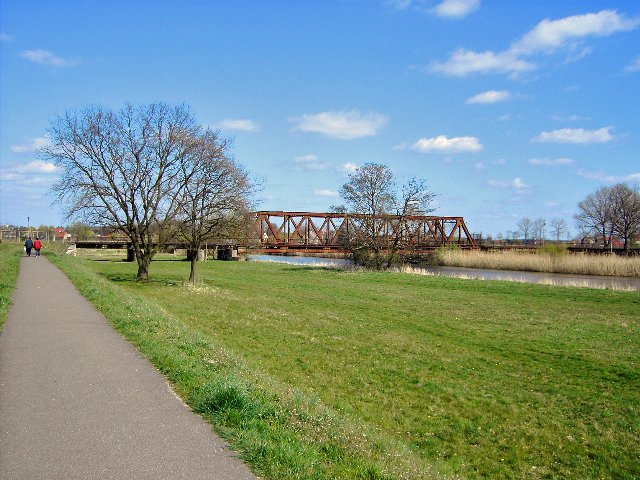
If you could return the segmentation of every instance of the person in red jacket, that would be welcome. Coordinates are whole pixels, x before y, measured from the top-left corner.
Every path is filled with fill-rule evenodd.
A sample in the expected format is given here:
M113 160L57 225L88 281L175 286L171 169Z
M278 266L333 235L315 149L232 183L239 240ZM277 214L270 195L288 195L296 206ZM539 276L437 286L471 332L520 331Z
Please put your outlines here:
M42 243L41 241L37 236L33 246L36 252L36 257L40 256L40 251L42 247Z

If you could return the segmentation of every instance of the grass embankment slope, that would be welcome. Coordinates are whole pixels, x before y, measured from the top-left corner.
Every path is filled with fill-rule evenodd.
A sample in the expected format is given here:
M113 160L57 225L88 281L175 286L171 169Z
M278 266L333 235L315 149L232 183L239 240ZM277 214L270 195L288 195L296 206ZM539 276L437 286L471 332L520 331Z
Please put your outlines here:
M153 262L151 284L135 284L135 265L118 262L99 262L52 256L91 300L174 382L177 390L195 410L203 413L262 477L274 479L386 478L637 478L640 474L640 296L636 293L602 291L379 273L357 273L274 264L209 262L200 266L202 286L194 290L183 286L189 265L179 262Z
M12 304L11 298L18 277L20 259L23 251L21 245L14 244L0 243L0 331L2 330Z

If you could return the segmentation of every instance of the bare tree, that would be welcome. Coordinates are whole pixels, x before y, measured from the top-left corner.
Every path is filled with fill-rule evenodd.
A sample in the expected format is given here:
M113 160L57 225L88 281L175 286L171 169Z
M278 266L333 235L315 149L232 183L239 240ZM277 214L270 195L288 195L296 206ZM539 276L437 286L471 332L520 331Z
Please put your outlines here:
M518 232L526 244L534 230L534 226L532 221L529 217L524 217L517 223Z
M407 217L432 211L429 207L435 195L428 188L425 180L413 178L399 189L395 183L393 173L387 166L368 162L350 175L348 181L340 189L340 194L352 215L360 221L360 229L348 238L349 245L354 254L355 263L371 265L378 269L386 269L393 263L402 240ZM394 230L390 236L385 230L389 224L389 217L393 214Z
M191 263L190 282L195 284L198 255L203 243L215 237L221 241L244 237L241 231L246 225L246 219L254 189L248 173L232 158L229 152L231 144L229 140L220 138L218 132L207 130L200 135L197 145L186 158L184 173L184 194L178 210L177 223L179 237L187 243L187 256Z
M559 217L555 217L551 219L550 224L553 234L557 242L559 242L563 234L567 231L567 227L566 223L564 219Z
M623 240L625 252L629 251L633 238L640 233L640 193L637 187L634 189L623 183L614 185L610 190L611 194L613 217L612 221L613 225L613 231Z
M535 236L537 240L542 242L546 235L546 219L539 217L533 223L533 231Z
M605 247L610 243L614 227L614 213L612 192L611 187L602 187L594 193L590 194L582 201L578 205L578 212L575 217L578 228L582 231L587 232L594 232L598 235L602 235L603 243Z
M182 187L184 183L184 159L196 148L200 130L188 108L183 105L174 106L160 103L136 107L128 105L117 112L96 106L77 111L69 111L55 119L49 130L51 145L42 150L42 157L55 162L61 172L61 179L52 189L59 201L68 204L68 218L77 218L91 225L110 225L122 231L132 243L138 264L137 280L148 280L149 266L167 225L172 222L182 197Z

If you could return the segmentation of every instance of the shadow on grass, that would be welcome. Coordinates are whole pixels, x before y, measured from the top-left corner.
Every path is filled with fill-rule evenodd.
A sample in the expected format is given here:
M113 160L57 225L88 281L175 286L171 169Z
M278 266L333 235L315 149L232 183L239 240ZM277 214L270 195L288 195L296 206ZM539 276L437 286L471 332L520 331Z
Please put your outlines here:
M183 279L156 277L151 277L147 282L138 282L136 274L114 273L100 273L101 276L111 282L118 284L141 285L170 286L179 286L184 283Z

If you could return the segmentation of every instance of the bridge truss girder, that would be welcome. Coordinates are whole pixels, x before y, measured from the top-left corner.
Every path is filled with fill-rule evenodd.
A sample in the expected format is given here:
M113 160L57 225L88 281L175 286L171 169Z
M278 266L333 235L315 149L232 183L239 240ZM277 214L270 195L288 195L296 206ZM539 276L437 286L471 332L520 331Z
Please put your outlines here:
M399 231L398 248L404 250L420 250L454 245L464 248L477 248L475 243L465 224L463 217L448 217L413 215L402 218L396 215L372 216L330 213L268 211L260 211L254 213L254 220L246 242L247 247L260 249L273 248L284 248L344 250L350 241L365 236L365 230L369 232L375 231L380 244L390 247Z

